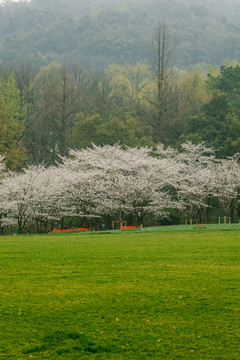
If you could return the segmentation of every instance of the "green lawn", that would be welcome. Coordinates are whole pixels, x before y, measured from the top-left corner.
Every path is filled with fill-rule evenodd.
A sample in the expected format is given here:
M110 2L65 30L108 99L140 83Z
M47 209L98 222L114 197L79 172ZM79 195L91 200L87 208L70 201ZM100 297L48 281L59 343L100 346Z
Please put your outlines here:
M88 359L204 359L240 359L240 231L153 232L143 233L46 235L42 236L12 236L0 238L0 359L67 359L77 360Z

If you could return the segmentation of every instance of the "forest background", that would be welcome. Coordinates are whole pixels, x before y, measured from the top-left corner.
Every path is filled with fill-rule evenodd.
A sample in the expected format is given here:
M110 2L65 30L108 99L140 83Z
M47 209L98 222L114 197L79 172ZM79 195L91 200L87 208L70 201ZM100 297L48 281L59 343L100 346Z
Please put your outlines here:
M129 0L98 0L92 1L78 0L51 0L45 1L33 0L29 2L1 2L0 11L0 154L4 156L6 169L20 171L29 165L41 164L48 166L56 164L73 149L82 149L96 145L118 145L133 147L154 147L160 144L181 149L181 144L190 141L197 144L202 142L215 149L217 158L226 158L240 152L240 79L239 52L240 46L239 18L240 2L232 0L211 1Z

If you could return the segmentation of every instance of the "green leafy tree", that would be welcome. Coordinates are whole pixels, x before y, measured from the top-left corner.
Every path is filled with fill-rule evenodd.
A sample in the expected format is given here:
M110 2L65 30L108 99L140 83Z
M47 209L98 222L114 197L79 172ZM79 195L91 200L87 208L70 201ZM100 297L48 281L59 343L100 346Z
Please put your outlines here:
M132 66L129 64L122 66L114 64L110 65L106 70L106 74L109 80L111 88L110 99L112 99L116 105L120 106L124 106L128 111L137 112L142 106L146 89L149 89L151 82L151 74L145 65L139 63L135 66Z
M184 133L186 126L186 120L189 116L193 116L198 114L203 104L205 104L209 99L209 92L206 85L205 81L205 77L201 74L199 68L197 67L189 70L180 71L176 79L176 86L177 90L175 93L174 102L173 100L174 107L169 118L167 123L163 124L164 125L163 129L165 137L165 142L169 145L176 145L179 140L179 137Z
M183 141L190 140L196 143L203 141L208 145L215 148L219 157L223 157L230 156L239 151L240 147L239 139L240 137L240 65L226 67L224 64L220 69L219 74L208 75L208 86L212 93L212 98L205 104L201 107L201 111L196 115L188 118L185 134L182 138Z
M71 147L78 149L89 147L93 143L96 145L113 145L118 143L129 146L138 146L142 145L149 146L153 145L150 134L145 134L143 129L139 127L135 119L129 115L126 114L120 118L116 117L113 117L109 120L105 120L98 114L86 117L80 112L76 117L71 139Z
M19 170L26 165L27 159L27 151L23 141L24 134L25 128L25 120L27 115L26 110L21 104L20 96L15 86L15 82L13 77L9 77L6 79L0 78L0 153L5 156L6 164L7 168L14 170Z

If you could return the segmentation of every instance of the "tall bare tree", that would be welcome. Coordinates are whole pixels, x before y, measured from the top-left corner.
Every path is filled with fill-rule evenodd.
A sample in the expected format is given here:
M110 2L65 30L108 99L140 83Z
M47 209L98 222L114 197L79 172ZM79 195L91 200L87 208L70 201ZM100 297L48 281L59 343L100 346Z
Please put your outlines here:
M168 27L164 24L159 23L154 30L152 41L152 66L153 84L152 95L150 99L151 115L151 124L153 128L154 142L164 141L164 137L163 130L166 125L175 104L174 102L175 86L176 83L174 69L171 60L171 56L174 48L170 46Z
M53 163L58 157L58 155L63 156L67 155L71 132L75 115L80 110L81 104L81 87L79 83L79 80L73 70L67 68L63 65L51 64L46 67L41 69L35 79L33 86L35 97L35 110L32 117L33 119L32 130L35 131L35 143L38 143L42 149L42 153L39 160L49 163ZM43 158L48 157L47 161Z

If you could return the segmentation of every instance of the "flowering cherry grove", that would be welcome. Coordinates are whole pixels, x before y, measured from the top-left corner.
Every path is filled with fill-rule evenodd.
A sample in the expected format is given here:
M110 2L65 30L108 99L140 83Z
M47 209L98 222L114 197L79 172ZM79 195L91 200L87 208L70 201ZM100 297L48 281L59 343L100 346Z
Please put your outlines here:
M37 232L45 232L63 226L63 218L78 218L81 223L87 219L89 224L93 218L102 221L103 217L110 216L122 226L123 222L127 217L132 216L142 224L145 215L157 218L167 217L170 212L183 213L187 215L190 222L197 217L202 221L206 210L210 205L209 199L214 198L219 204L225 216L234 204L238 203L240 183L240 168L238 155L227 159L217 159L212 149L206 148L204 144L194 145L190 142L182 145L180 151L158 145L155 149L143 148L130 148L122 149L120 145L99 147L94 145L90 148L79 150L71 150L68 158L62 158L58 166L46 167L42 165L29 167L20 173L12 172L3 172L4 164L0 161L1 170L0 187L0 211L2 215L2 226L16 227L22 233L33 227Z

